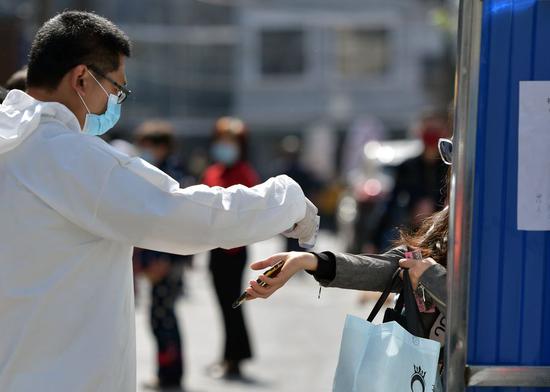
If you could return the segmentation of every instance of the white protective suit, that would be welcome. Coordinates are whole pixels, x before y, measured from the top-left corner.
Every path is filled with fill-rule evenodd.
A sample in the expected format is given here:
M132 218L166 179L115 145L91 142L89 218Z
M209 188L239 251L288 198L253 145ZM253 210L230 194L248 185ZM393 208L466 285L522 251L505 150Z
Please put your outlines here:
M139 158L131 158L115 150L99 138L82 134L76 116L62 104L38 101L20 91L12 90L0 108L0 392L123 392L136 390L135 357L134 303L131 257L133 246L178 254L190 254L218 247L231 248L266 239L286 230L305 216L306 204L301 188L289 177L279 176L253 188L235 186L227 189L207 187L203 185L180 189L176 181Z

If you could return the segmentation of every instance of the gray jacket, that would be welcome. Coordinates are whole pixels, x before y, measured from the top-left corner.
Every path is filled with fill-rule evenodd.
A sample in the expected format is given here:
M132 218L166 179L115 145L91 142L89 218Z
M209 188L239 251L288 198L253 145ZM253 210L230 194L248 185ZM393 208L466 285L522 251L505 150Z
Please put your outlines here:
M321 269L313 276L325 287L334 287L370 291L383 291L391 279L393 274L399 266L399 260L405 258L406 247L397 247L383 254L377 255L357 255L342 253L323 252L322 254L317 254L320 263L335 263L335 271L327 272L327 267ZM442 313L446 313L447 292L446 285L446 268L438 264L428 268L420 278L420 282L435 301L437 307ZM394 287L393 291L397 291L400 287Z

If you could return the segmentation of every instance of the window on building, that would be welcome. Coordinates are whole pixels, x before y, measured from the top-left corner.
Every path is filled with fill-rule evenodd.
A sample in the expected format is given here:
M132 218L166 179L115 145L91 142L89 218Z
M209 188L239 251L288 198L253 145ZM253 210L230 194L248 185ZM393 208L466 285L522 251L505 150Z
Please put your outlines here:
M362 29L341 29L337 31L337 37L338 69L342 76L347 77L353 77L378 76L382 75L388 71L390 60L389 31L385 29Z
M233 66L234 46L227 44L219 43L192 44L177 42L160 43L154 42L147 42L135 40L133 61L128 65L128 77L132 82L135 92L131 97L133 104L124 109L139 117L143 116L180 117L206 117L226 114L231 107L233 80L234 71Z
M305 70L305 48L304 31L300 29L287 29L283 30L265 30L261 32L261 74L268 77L275 76L295 76L303 74Z

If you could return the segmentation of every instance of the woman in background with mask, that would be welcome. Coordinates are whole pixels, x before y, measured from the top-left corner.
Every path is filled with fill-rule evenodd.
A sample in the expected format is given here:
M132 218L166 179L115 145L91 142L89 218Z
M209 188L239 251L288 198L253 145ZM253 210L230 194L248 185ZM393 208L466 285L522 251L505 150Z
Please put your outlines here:
M252 356L248 334L241 307L232 310L232 303L242 292L242 281L243 273L247 260L247 247L241 247L232 249L224 249L218 248L210 251L210 268L217 297L223 316L225 332L225 347L222 361L209 368L210 375L216 378L237 379L241 378L240 362ZM259 177L247 159L248 132L243 121L237 118L222 117L215 123L212 142L211 153L212 158L215 163L207 168L204 174L203 183L209 186L215 186L228 187L239 184L251 187L259 183Z

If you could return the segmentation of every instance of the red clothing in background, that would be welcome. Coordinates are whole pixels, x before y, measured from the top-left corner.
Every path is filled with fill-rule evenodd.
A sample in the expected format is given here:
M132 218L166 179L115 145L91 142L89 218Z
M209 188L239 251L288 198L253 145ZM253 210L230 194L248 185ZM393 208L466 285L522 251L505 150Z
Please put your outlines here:
M234 185L241 184L248 187L253 187L259 183L259 177L255 171L249 163L241 161L231 167L227 167L221 164L214 164L208 167L205 172L203 178L203 184L210 186L220 186L226 188Z
M259 176L249 163L243 161L239 161L234 166L228 167L222 164L213 164L206 169L203 178L202 183L208 186L220 186L226 188L231 186L240 184L248 187L252 187L259 184ZM232 254L240 251L241 248L236 248L234 249L226 250L227 253Z

